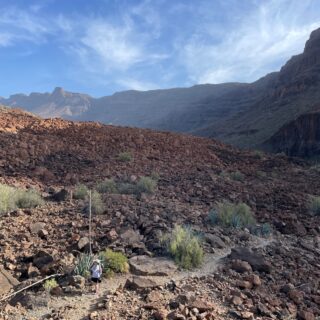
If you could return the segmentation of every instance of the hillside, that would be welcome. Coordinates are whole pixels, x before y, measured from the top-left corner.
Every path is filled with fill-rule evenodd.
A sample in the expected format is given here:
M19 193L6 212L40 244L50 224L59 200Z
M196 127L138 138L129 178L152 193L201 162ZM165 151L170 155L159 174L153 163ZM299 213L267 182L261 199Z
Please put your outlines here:
M156 187L153 194L115 191L102 194L105 210L93 217L93 252L98 252L108 247L124 253L130 258L163 254L160 240L164 232L171 230L175 224L188 225L202 237L207 260L196 275L178 270L168 276L150 276L157 263L144 276L132 269L130 274L103 281L105 290L99 299L89 294L89 289L82 279L70 275L59 279L59 286L50 300L41 286L1 305L0 314L13 320L21 318L22 313L26 319L44 319L50 312L52 319L109 319L166 319L166 313L173 319L248 319L285 318L312 319L320 315L319 304L319 215L311 215L308 205L311 195L319 196L320 174L317 168L309 168L305 163L279 155L275 156L235 149L214 140L187 135L68 121L59 119L42 119L22 111L3 108L0 114L0 179L2 183L21 188L32 188L39 191L46 202L37 208L15 210L1 215L0 256L4 268L0 276L0 283L7 272L21 282L19 288L55 272L70 272L79 254L87 249L88 217L83 211L85 200L70 199L77 183L81 182L92 188L105 178L134 187L142 176L155 177ZM244 202L250 207L259 224L269 223L273 230L266 238L260 237L252 230L228 228L210 223L209 212L216 204L227 200L234 204ZM135 287L117 287L126 280L135 282ZM249 255L239 247L254 248ZM0 295L8 292L5 287L0 287ZM124 152L131 157L120 157Z
M57 88L51 93L33 93L28 96L21 94L11 96L7 99L0 97L0 103L10 106L18 106L42 116L49 117L59 116L69 119L87 121L99 121L103 123L135 127L149 128L188 133L208 137L212 137L239 147L252 148L260 148L284 125L294 120L301 115L312 111L318 107L320 98L319 89L320 65L320 29L316 29L311 35L302 54L293 57L277 72L272 73L251 84L235 83L197 85L189 88L180 88L142 92L136 91L126 91L100 98L93 98L87 95L67 92L61 88ZM279 147L282 152L287 149Z

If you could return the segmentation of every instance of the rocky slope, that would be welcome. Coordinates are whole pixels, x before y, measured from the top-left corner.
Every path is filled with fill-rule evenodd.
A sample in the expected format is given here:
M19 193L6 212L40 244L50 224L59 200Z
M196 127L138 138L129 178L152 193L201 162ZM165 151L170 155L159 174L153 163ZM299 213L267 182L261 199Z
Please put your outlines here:
M101 299L88 298L86 285L77 278L62 278L48 317L48 297L40 287L10 301L1 305L4 319L21 319L22 314L27 319L88 319L90 313L92 319L167 319L256 319L315 319L319 314L319 248L319 216L311 216L307 206L310 195L319 195L320 185L319 172L296 160L234 149L216 141L198 137L140 129L123 128L91 123L80 123L57 119L42 119L18 110L3 109L0 114L0 182L12 185L38 189L47 199L46 204L39 208L15 211L1 217L0 258L6 270L25 285L48 274L70 270L77 255L87 247L88 218L83 212L84 201L78 200L70 201L70 193L78 181L83 182L92 187L105 178L112 178L116 181L134 181L141 176L159 175L156 193L150 195L104 194L103 199L106 206L105 212L94 216L93 223L94 252L100 251L108 247L125 252L128 257L161 253L160 238L164 232L171 229L176 223L189 225L203 236L207 257L215 259L225 249L227 258L219 261L220 269L214 269L210 263L205 265L202 274L180 276L179 272L163 283L163 278L132 278L126 287L105 292ZM258 221L271 223L274 229L272 239L263 246L255 246L256 236L244 230L225 229L209 224L208 214L217 201L246 202L252 209ZM130 152L134 159L124 163L118 157L120 152ZM68 193L53 197L63 187ZM81 305L89 299L90 303ZM248 247L256 248L248 251Z
M65 92L60 88L56 88L52 93L24 95L14 95L7 99L0 99L0 103L12 106L19 106L43 116L62 116L69 119L100 121L104 123L128 126L141 127L182 132L208 137L212 137L231 144L242 147L257 148L274 135L284 125L294 120L299 116L314 110L319 107L320 93L320 29L316 29L311 35L302 54L293 57L277 72L272 73L251 84L231 83L212 85L200 85L189 88L179 88L164 90L154 90L145 92L133 91L120 92L113 95L95 99L86 95Z
M320 115L319 111L314 111L316 112L307 113L300 116L296 119L280 128L278 132L274 135L267 141L264 144L264 148L267 150L271 150L277 152L284 152L290 155L304 157L315 157L320 155L320 135L319 131L320 123Z

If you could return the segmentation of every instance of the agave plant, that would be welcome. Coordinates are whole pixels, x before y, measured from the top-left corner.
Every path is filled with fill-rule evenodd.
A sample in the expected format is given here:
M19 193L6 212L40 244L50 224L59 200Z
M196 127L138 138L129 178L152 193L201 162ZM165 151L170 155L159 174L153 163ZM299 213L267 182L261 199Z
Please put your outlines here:
M78 258L77 259L76 266L74 270L74 272L76 275L80 275L84 277L88 277L90 274L90 268L93 262L94 257L92 255L88 254L80 254Z

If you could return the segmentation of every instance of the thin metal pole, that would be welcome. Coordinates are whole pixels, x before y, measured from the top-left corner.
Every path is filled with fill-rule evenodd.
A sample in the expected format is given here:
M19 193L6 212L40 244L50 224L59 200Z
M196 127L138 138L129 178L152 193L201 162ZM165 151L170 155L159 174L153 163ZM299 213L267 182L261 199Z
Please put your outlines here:
M90 255L92 255L92 193L90 189L89 191L89 245Z

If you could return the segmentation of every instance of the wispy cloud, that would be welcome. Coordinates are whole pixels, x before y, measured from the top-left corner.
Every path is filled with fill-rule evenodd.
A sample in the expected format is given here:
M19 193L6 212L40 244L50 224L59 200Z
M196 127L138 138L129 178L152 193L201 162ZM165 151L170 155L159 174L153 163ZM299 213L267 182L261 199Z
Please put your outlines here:
M317 22L300 19L307 17L307 12L310 8L310 1L295 2L277 1L259 2L248 15L243 15L236 29L225 31L223 38L218 40L211 40L209 28L205 30L200 30L192 36L180 52L182 59L188 70L190 81L198 83L216 83L230 81L253 81L268 72L272 71L287 60L290 56L301 52L310 32L320 26L320 18Z
M8 5L0 11L0 48L12 48L27 43L19 52L41 52L41 46L52 49L60 58L65 60L64 74L70 74L70 82L89 81L92 88L93 83L101 88L130 89L145 90L149 89L190 85L197 83L216 83L230 81L253 81L267 73L279 69L290 56L301 52L305 42L312 30L320 27L320 18L316 15L320 6L317 0L270 0L266 1L254 0L243 1L233 0L201 0L195 1L143 0L135 1L123 0L105 1L108 5L102 6L103 1L95 0L89 1L85 9L78 7L72 11L68 6L54 6L55 1L44 1L39 5L35 2L23 7ZM56 74L57 83L61 75ZM74 73L79 76L73 78ZM51 11L48 7L56 9ZM46 59L44 54L42 60Z
M40 43L46 40L46 35L51 34L52 30L49 24L46 23L46 21L38 17L34 12L30 11L30 12L13 7L9 7L1 11L0 16L0 46L8 46L13 45L22 41L27 41L35 43Z

